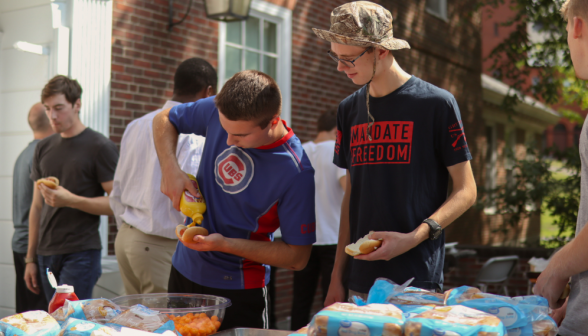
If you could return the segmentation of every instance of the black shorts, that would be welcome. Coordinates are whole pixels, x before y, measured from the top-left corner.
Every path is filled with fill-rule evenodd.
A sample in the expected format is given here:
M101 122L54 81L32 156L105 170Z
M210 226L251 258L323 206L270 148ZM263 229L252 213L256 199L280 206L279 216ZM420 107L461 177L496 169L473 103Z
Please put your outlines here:
M231 300L232 305L226 309L225 315L219 331L240 327L269 329L269 323L268 319L269 313L269 296L267 286L262 288L233 290L212 288L196 284L185 277L172 266L168 286L168 293L180 293L203 294L219 296L227 298Z

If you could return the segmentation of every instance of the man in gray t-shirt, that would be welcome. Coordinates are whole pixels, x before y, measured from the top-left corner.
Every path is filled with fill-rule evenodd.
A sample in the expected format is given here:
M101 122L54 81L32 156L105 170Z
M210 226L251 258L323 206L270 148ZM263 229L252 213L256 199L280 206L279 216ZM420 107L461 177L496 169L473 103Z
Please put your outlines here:
M559 334L565 336L573 336L588 335L588 313L586 309L588 305L588 229L585 229L588 218L588 118L584 123L580 137L581 177L581 197L577 221L576 238L553 256L548 266L538 279L534 290L535 294L543 296L548 299L551 308L557 308L552 315L558 323L563 319ZM586 0L567 0L561 8L562 17L567 21L567 38L571 57L576 75L579 79L588 80L588 22L588 5ZM569 297L559 309L561 302L559 298L571 277L571 292Z
M33 132L33 136L34 140L28 144L18 157L14 166L13 181L13 210L12 215L14 227L14 232L12 240L13 255L16 277L16 286L15 290L16 300L16 313L32 310L47 309L47 302L44 293L36 294L27 289L24 279L25 267L25 257L28 249L29 213L33 195L33 187L34 183L30 176L34 152L37 143L42 139L55 133L54 132L46 115L44 106L40 103L36 103L30 110L28 116L28 122Z

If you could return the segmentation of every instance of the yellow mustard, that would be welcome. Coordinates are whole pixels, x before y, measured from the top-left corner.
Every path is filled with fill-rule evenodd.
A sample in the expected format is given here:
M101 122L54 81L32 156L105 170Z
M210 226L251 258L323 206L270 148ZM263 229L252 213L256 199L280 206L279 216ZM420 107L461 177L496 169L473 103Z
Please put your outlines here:
M203 219L203 214L206 210L206 204L199 187L196 179L193 175L187 174L197 191L197 195L193 195L187 190L184 191L181 198L180 205L180 209L183 214L193 219L193 224L189 225L193 227L194 223L200 225Z

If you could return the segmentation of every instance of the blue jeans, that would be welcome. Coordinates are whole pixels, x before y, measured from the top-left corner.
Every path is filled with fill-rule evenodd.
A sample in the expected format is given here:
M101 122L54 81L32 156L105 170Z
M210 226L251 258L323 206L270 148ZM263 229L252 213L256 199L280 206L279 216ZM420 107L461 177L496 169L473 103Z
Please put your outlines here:
M38 255L38 263L43 289L49 303L55 291L48 280L46 271L47 267L54 275L59 286L65 284L74 286L74 291L80 300L89 299L92 297L92 292L94 287L102 273L101 266L101 250L87 250L80 252L67 254L47 256Z

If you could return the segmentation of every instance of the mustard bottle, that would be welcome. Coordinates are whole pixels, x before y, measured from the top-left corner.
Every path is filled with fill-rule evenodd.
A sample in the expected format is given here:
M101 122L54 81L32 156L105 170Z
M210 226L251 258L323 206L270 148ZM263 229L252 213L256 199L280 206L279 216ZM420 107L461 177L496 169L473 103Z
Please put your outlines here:
M183 214L193 219L193 223L188 226L193 226L196 224L201 225L203 218L203 214L206 210L206 204L204 198L201 193L196 179L193 175L187 174L197 191L197 195L193 195L187 190L185 190L181 197L180 204L180 209Z

